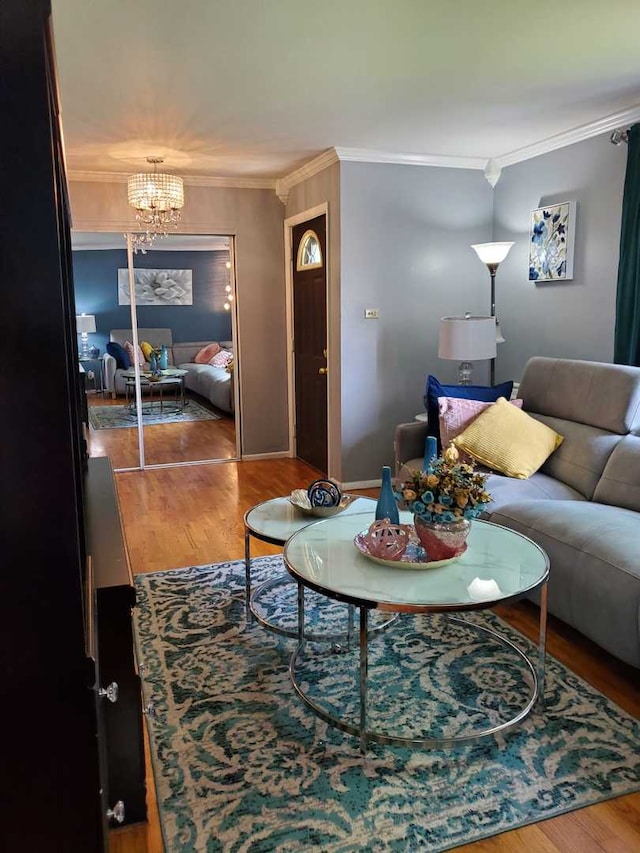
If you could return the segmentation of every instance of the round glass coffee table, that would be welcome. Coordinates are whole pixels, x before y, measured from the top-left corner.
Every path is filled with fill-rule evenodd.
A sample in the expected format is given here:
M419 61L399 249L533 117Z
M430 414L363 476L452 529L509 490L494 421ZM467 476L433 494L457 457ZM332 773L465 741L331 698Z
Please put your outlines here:
M286 572L261 584L252 591L250 542L252 537L261 541L278 546L284 546L287 540L297 532L320 520L316 516L305 515L290 502L289 497L285 496L265 501L251 508L244 516L245 536L245 602L247 623L251 622L253 616L263 627L283 636L298 637L298 628L287 628L270 619L260 605L261 598L270 590L277 586L291 583L290 577ZM357 497L351 504L335 516L323 520L330 522L338 518L357 513L362 518L374 519L376 500L368 497ZM337 639L325 635L325 640ZM352 626L351 613L348 626Z
M466 552L453 563L435 568L381 565L360 553L353 544L356 534L367 529L371 521L370 515L349 514L318 522L299 531L288 540L284 550L285 567L298 584L298 645L291 658L290 675L295 690L308 707L328 723L359 738L361 751L365 752L368 741L403 745L445 747L461 742L468 742L509 729L524 719L539 701L542 706L544 690L547 603L548 557L540 547L525 536L490 522L473 520ZM374 730L368 724L368 678L370 633L368 627L370 611L411 614L445 614L447 624L452 623L492 641L510 661L515 656L526 677L522 679L522 689L530 688L522 703L516 690L516 710L507 717L472 731L456 731L452 736L410 737L389 733L388 726ZM299 679L296 671L304 665L308 638L304 631L304 588L312 589L330 598L356 606L360 610L358 698L350 720L335 713L309 694L310 677ZM516 644L496 630L453 614L485 609L520 599L536 589L540 589L540 616L537 661L533 661ZM400 637L393 651L401 656L410 652L406 638ZM328 654L320 655L320 667L336 667ZM400 513L401 523L412 523L411 513Z

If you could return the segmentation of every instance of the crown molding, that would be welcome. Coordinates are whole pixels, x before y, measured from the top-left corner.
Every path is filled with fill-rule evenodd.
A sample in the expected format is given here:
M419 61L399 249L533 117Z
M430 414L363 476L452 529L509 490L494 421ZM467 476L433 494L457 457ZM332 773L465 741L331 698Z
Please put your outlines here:
M363 162L383 164L412 165L448 168L471 169L484 170L488 158L422 154L412 154L397 152L388 152L365 149L347 148L339 147L335 150L340 161Z
M490 160L485 157L466 157L381 151L355 148L336 147L328 149L282 178L223 177L211 176L183 176L184 185L189 186L274 190L285 205L292 187L319 173L338 162L357 162L481 170L485 170ZM503 168L632 124L640 120L640 103L628 108L491 159L494 163ZM69 170L68 181L126 183L130 173Z
M220 187L252 189L265 189L274 190L276 186L276 178L227 177L207 176L183 176L184 186ZM106 183L126 183L131 172L106 172L70 170L67 177L69 181L76 181Z
M291 188L296 185L322 171L337 162L361 162L385 164L412 165L484 170L487 162L486 158L448 156L444 155L422 155L397 152L386 152L367 149L336 147L327 150L276 182L276 193L285 205Z
M336 149L331 147L289 174L277 180L275 189L276 193L282 202L286 204L289 192L292 187L317 174L339 161Z
M494 158L501 167L512 165L532 158L588 139L633 124L640 119L640 103L621 111L601 118L524 147Z

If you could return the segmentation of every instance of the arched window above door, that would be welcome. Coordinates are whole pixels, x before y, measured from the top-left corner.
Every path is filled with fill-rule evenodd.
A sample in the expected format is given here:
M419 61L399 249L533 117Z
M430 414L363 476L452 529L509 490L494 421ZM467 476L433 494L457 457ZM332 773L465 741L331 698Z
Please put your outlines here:
M312 230L307 230L303 235L300 241L297 254L297 262L296 267L297 271L308 269L319 268L323 267L323 260L320 242L316 233Z

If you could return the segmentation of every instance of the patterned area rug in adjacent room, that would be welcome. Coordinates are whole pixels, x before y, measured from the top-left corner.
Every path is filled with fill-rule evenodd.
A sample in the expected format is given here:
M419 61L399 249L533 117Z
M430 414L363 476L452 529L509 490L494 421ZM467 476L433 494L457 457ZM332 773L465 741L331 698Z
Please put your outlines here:
M446 750L371 745L365 757L360 754L357 739L323 723L294 694L287 670L294 643L253 624L247 629L244 612L244 565L243 561L137 575L136 637L145 699L156 711L148 720L161 823L168 853L231 851L317 851L343 853L358 851L440 851L640 789L640 724L552 658L547 661L546 712L536 712L505 734ZM500 721L522 706L529 678L513 653L464 625L443 618L402 616L370 640L371 726L426 736L427 730L445 735ZM305 688L320 705L354 722L357 718L358 651L342 643L313 643L299 673ZM313 632L333 632L346 624L346 607L308 592ZM283 571L281 556L254 559L252 573L255 584ZM466 616L496 628L535 656L535 648L491 613ZM275 586L265 605L274 617L283 616L292 585Z
M189 399L186 404L184 410L176 410L170 401L165 404L165 408L161 412L157 400L150 404L143 401L143 422L145 426L149 425L210 420L216 420L222 417L211 411L195 400ZM98 429L130 428L137 427L137 417L135 409L130 409L128 405L115 405L111 406L90 406L88 410L91 428Z

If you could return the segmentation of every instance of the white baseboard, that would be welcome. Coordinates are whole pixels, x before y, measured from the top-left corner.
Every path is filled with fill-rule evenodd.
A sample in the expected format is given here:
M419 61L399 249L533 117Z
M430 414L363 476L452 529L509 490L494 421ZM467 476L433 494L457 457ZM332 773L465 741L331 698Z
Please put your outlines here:
M342 486L343 491L350 489L356 489L375 488L381 486L381 479L374 479L376 480L362 481L358 481L343 483Z
M247 461L264 460L282 458L290 458L290 454L289 451L279 451L277 452L273 452L258 454L243 454L241 461Z

